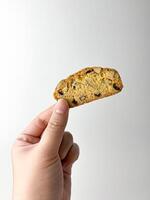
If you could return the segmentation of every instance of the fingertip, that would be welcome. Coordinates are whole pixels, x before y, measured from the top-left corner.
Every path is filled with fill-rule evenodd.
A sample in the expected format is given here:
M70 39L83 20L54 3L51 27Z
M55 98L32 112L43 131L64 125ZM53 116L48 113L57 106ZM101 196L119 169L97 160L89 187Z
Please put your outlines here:
M77 160L78 160L80 152L80 150L78 144L74 143L73 144L65 159L63 161L63 165L66 169L66 167L71 165Z
M67 101L64 99L59 99L55 106L55 108L54 108L56 112L60 114L64 114L64 113L68 112L69 108Z
M80 154L80 149L78 144L76 143L74 143L73 146L73 150L72 150L75 156L75 160L74 160L75 162L78 158Z

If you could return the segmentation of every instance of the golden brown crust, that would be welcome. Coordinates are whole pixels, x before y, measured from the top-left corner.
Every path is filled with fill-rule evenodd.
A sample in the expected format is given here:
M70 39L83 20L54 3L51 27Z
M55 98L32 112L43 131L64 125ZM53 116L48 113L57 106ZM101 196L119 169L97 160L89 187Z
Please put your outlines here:
M69 107L75 107L89 102L109 96L113 95L121 91L123 87L122 81L119 74L115 69L92 66L93 67L87 67L71 75L67 78L59 82L54 92L54 98L57 100L61 98L66 99L69 105Z

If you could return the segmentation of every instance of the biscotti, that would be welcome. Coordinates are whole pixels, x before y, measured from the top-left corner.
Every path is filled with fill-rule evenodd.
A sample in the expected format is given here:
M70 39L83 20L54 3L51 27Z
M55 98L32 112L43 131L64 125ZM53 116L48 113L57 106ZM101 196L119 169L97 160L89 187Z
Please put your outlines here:
M57 100L62 98L66 100L67 100L68 103L70 108L78 106L89 102L109 96L116 94L122 90L123 86L121 78L119 74L115 69L92 66L93 67L87 67L81 70L65 79L60 81L57 86L54 92L54 98Z

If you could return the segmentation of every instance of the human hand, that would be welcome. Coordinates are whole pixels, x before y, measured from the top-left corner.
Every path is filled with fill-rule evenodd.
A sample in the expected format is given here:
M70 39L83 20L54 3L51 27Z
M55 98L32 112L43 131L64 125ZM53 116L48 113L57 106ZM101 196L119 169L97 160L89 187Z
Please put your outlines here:
M79 155L79 148L77 144L73 143L73 138L71 134L67 132L63 132L67 123L69 110L68 105L66 101L61 99L58 103L40 114L33 120L23 132L16 140L12 148L13 177L13 200L69 200L71 193L71 169L73 164L77 159Z

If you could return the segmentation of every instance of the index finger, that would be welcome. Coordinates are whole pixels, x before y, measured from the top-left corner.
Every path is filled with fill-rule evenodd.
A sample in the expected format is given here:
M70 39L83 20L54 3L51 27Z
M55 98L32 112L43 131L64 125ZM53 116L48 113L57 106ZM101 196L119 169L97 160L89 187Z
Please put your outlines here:
M30 122L30 124L26 127L22 133L23 134L30 135L34 137L40 137L47 126L47 125L52 114L53 109L54 105L53 105L42 112Z

